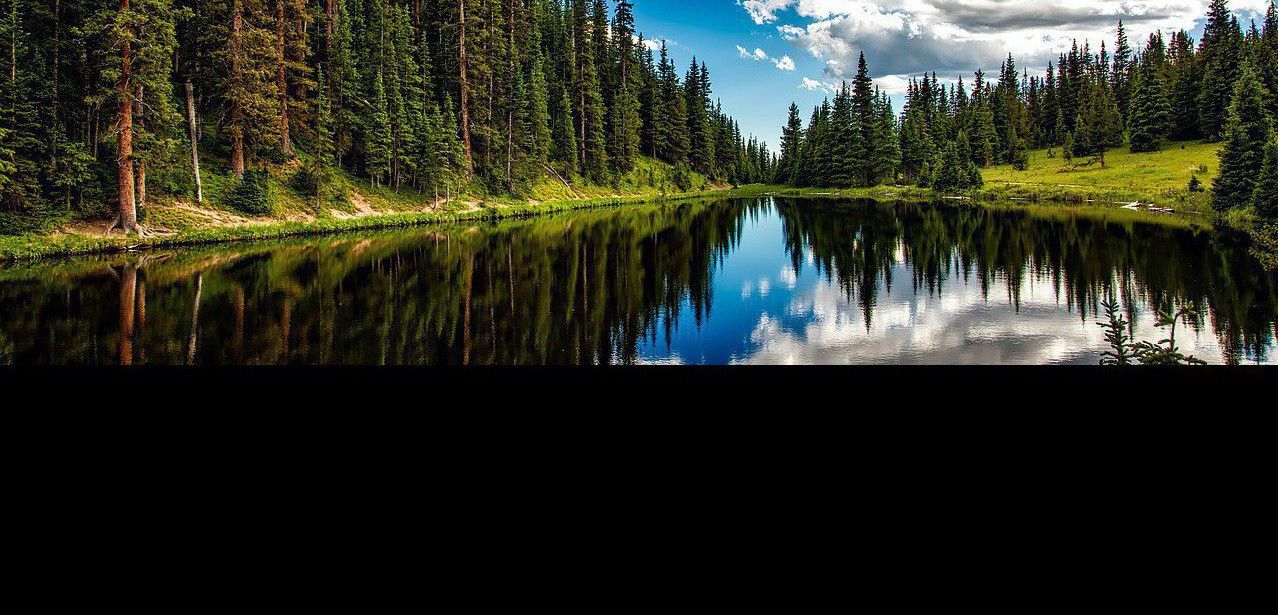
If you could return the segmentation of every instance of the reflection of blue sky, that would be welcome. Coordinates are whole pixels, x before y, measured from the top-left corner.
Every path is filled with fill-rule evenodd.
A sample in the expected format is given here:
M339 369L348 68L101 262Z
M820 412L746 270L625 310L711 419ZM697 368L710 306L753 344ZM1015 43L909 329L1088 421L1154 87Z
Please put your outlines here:
M1025 274L1018 307L1012 304L1006 284L1001 279L993 281L986 299L975 276L965 282L961 274L950 275L939 294L913 288L911 266L898 255L889 292L881 280L868 331L863 311L855 295L849 298L835 281L819 275L810 255L805 254L799 271L794 271L784 245L781 218L770 208L756 217L745 217L741 242L714 271L712 309L699 328L686 299L668 348L662 334L639 345L641 363L729 364L1033 364L1066 363L1095 364L1106 347L1102 331L1091 316L1084 320L1058 296L1050 278ZM1184 351L1216 364L1223 362L1220 344L1208 325L1196 332L1178 326L1178 343ZM1136 338L1155 340L1164 337L1142 305L1136 308Z

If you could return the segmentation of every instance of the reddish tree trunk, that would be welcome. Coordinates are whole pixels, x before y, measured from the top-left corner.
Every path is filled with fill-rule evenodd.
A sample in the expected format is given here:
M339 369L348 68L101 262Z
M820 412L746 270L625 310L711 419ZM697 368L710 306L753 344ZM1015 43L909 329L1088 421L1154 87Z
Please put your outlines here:
M326 37L325 41L326 51L326 59L331 65L332 59L332 50L333 46L335 11L334 0L326 0Z
M121 70L117 85L119 102L118 141L118 191L120 223L126 232L137 230L133 155L133 106L134 88L132 82L132 50L130 41L126 39L121 42ZM122 18L130 11L130 0L121 0L119 13Z
M230 131L232 143L231 161L232 171L237 178L243 178L245 170L245 159L243 129L244 116L240 103L232 100ZM240 0L235 0L232 5L232 37L231 70L233 79L241 79L241 63L242 9Z
M147 164L144 158L136 161L135 198L135 202L137 209L144 210L146 205L146 178ZM144 94L142 86L138 84L134 104L135 125L141 130L145 128L145 120L143 104L142 103Z
M293 148L291 142L289 122L288 91L286 73L286 24L283 0L275 0L276 38L277 86L279 90L280 104L280 115L279 126L282 151L287 155L293 155Z
M467 77L468 67L465 46L466 37L465 30L465 0L458 0L459 12L459 58L460 112L461 136L467 174L469 178L473 168L470 138L469 119L468 84Z

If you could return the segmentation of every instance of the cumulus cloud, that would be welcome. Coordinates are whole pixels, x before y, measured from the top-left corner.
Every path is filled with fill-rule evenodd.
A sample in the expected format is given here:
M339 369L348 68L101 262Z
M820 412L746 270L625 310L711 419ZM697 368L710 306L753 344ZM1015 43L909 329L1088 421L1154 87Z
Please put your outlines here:
M944 73L969 73L978 68L993 72L1011 52L1020 65L1039 70L1077 40L1090 40L1095 50L1103 40L1112 47L1116 22L1122 18L1132 44L1140 44L1152 31L1192 30L1205 14L1208 0L1075 0L1049 3L1042 0L737 0L756 25L774 24L781 37L793 46L824 62L826 78L843 79L848 68L854 70L859 53L864 53L874 78L936 71ZM1234 11L1262 13L1270 0L1231 0L1230 5Z
M836 85L833 83L819 81L805 76L798 87L810 91L820 91L829 94L833 94L836 90Z
M792 4L794 0L738 0L737 4L743 7L751 17L756 24L761 25L775 22L778 18L776 13Z
M787 55L777 58L773 58L759 47L751 51L740 45L735 45L739 57L743 59L758 61L769 60L777 69L785 71L794 71L796 67L795 63L791 57Z

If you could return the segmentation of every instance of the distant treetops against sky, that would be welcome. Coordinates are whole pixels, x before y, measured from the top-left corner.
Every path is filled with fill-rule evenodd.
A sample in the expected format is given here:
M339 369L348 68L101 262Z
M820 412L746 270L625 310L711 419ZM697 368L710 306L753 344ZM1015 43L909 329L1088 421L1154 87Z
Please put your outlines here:
M126 232L143 230L148 195L199 198L201 154L222 203L251 214L267 213L282 171L300 168L290 185L321 200L334 171L345 172L374 186L423 194L458 190L523 198L542 180L610 186L639 180L688 191L696 174L725 183L777 182L818 186L860 186L907 182L951 193L981 185L981 167L1003 163L1024 166L1029 147L1051 148L1067 161L1080 157L1104 164L1104 149L1127 145L1134 153L1158 150L1169 140L1202 138L1223 143L1219 176L1212 188L1213 205L1222 210L1255 205L1259 214L1271 213L1278 196L1278 149L1272 144L1278 94L1278 18L1268 0L906 0L880 3L861 0L0 0L0 234L39 230L68 217L114 216ZM646 157L669 166L641 165Z

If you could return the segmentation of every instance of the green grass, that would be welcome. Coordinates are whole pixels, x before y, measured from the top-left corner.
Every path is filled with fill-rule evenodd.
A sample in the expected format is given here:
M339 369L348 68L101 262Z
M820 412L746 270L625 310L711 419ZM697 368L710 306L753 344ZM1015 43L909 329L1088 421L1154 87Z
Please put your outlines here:
M54 235L32 234L0 238L0 262L27 258L105 253L161 247L197 245L224 242L318 235L350 231L380 229L465 221L477 221L524 217L591 208L661 201L685 200L721 194L721 189L670 194L659 198L648 194L568 200L533 204L502 205L459 212L409 212L389 213L353 218L320 218L309 221L298 220L274 222L264 224L182 229L171 236L125 237L117 233L109 237L66 234Z
M1009 196L1037 196L1037 200L1100 200L1131 201L1135 200L1162 205L1206 203L1206 192L1190 194L1187 187L1192 177L1197 176L1205 189L1209 189L1218 169L1220 143L1179 142L1166 144L1161 151L1133 154L1126 146L1106 151L1104 167L1099 161L1075 158L1070 164L1061 158L1061 148L1053 148L1054 157L1048 157L1049 150L1030 151L1029 167L1021 172L1008 165L1002 165L983 170L985 185L981 192L986 195Z

